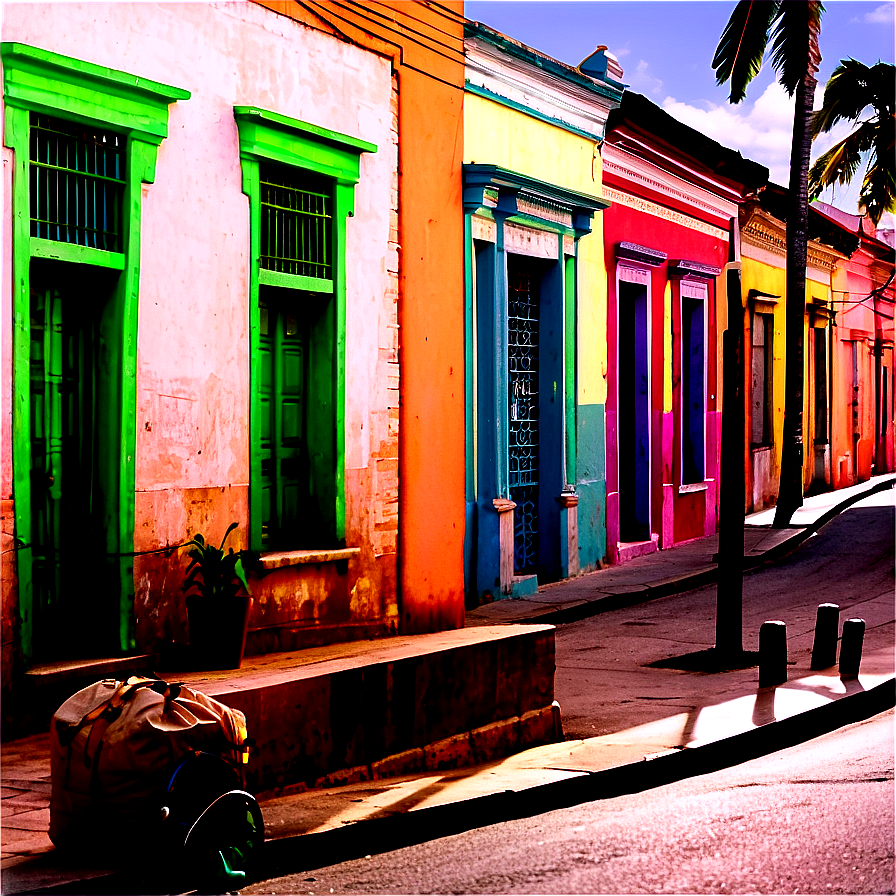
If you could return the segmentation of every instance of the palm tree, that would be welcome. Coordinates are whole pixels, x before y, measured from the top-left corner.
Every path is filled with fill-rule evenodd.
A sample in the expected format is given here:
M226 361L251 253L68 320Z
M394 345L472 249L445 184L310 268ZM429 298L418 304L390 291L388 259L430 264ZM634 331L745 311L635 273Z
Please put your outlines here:
M884 212L893 211L896 197L896 177L894 171L894 140L896 130L896 68L893 64L880 62L870 68L852 58L840 61L827 84L822 107L812 115L811 132L813 139L829 131L840 121L853 122L856 126L848 136L819 157L809 172L810 199L817 198L824 189L835 184L847 185L858 171L863 155L868 154L866 167L859 198L871 221L877 226ZM870 107L871 116L860 122L860 116Z
M811 146L810 124L818 67L820 63L819 40L823 4L817 0L742 0L737 4L721 37L712 63L719 85L731 81L730 102L738 104L745 96L747 87L758 72L771 42L771 61L782 85L795 100L787 212L785 348L785 400L780 481L774 527L787 527L794 511L802 505L803 338L808 219L808 180Z

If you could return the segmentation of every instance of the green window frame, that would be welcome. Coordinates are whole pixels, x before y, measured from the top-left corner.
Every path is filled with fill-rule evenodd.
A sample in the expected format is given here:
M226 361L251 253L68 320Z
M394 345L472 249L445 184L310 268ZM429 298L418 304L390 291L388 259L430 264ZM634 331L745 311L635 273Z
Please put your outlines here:
M102 486L106 494L105 553L117 566L119 615L117 636L122 653L135 648L133 561L136 417L136 367L142 185L154 183L158 147L168 134L169 104L190 98L189 91L17 42L0 43L5 108L4 143L14 151L12 240L13 244L13 434L13 468L21 649L26 663L31 660L33 632L31 441L32 415L29 382L29 356L31 337L31 268L33 259L51 259L118 272L103 322L109 373L102 398L113 420L98 449L109 471ZM120 239L117 250L31 235L30 146L33 116L45 116L90 128L102 128L120 135L126 141L126 159L120 178Z
M258 551L345 546L345 412L346 219L354 214L354 188L360 179L360 154L378 150L374 144L253 106L237 106L233 109L239 137L243 192L249 199L250 249L250 497L249 548ZM321 199L327 210L299 214L292 197L313 195ZM274 176L279 175L284 193L276 194ZM287 251L280 236L284 227L289 233ZM320 225L306 224L314 215L324 220ZM268 215L280 216L273 224Z

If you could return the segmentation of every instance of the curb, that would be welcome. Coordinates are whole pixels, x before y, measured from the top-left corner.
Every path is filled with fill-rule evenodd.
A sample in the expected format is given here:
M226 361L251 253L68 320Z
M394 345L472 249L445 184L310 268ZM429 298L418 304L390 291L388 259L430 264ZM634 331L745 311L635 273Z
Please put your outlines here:
M553 624L567 624L605 613L627 608L716 583L718 579L718 565L651 584L645 584L643 590L606 596L570 606L547 609L535 618L512 620L502 620L502 623L523 622ZM793 534L779 544L758 556L744 557L743 572L751 571L775 562L790 553L815 534L825 525L853 504L871 495L896 487L896 478L874 484L866 490L848 497L827 510L812 523L794 528Z
M661 753L654 757L517 791L507 790L466 800L358 822L348 827L266 841L261 859L264 868L245 882L245 886L277 877L383 853L502 822L525 818L598 800L642 792L685 779L718 771L807 741L847 725L867 720L896 706L896 679L890 678L868 690L858 692L798 714L703 745ZM136 878L133 872L117 871L109 874L38 889L11 892L38 894L136 894L173 892L160 887L158 880L147 877Z
M896 679L891 678L866 691L859 692L799 714L704 745L660 754L656 757L518 791L508 790L459 802L356 823L345 828L265 842L264 871L257 881L382 853L498 823L528 817L597 800L640 792L685 779L718 771L803 742L881 713L896 706Z

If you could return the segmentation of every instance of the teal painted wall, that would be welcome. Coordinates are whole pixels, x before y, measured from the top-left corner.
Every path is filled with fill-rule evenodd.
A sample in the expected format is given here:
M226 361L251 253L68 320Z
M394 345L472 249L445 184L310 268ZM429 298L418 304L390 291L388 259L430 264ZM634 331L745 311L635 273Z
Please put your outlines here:
M577 477L576 488L579 496L578 519L579 563L582 572L594 571L606 560L606 464L605 441L605 406L601 404L579 404L577 410Z

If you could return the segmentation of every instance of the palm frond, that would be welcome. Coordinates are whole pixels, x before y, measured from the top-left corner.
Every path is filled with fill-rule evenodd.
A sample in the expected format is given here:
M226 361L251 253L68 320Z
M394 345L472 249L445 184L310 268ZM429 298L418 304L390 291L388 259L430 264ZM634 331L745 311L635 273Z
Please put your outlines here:
M817 0L808 0L808 2L782 2L772 30L772 63L779 76L779 80L791 96L808 71L814 76L821 60L818 42L821 26L821 17L824 10L823 4Z
M876 226L885 212L893 212L896 208L896 176L894 172L892 148L889 153L882 155L879 146L875 146L865 175L859 197L859 203L865 206L867 214Z
M809 196L814 199L825 189L835 184L848 184L855 175L862 160L862 155L874 146L874 127L866 123L819 157L809 171Z
M873 104L874 98L871 87L872 71L862 63L852 58L841 60L826 85L822 107L813 113L811 128L813 138L832 129L840 120L857 121L864 109Z
M730 81L729 102L738 104L745 96L747 87L759 71L768 43L770 26L778 14L782 3L775 0L739 0L723 32L711 65L715 71L718 86Z

